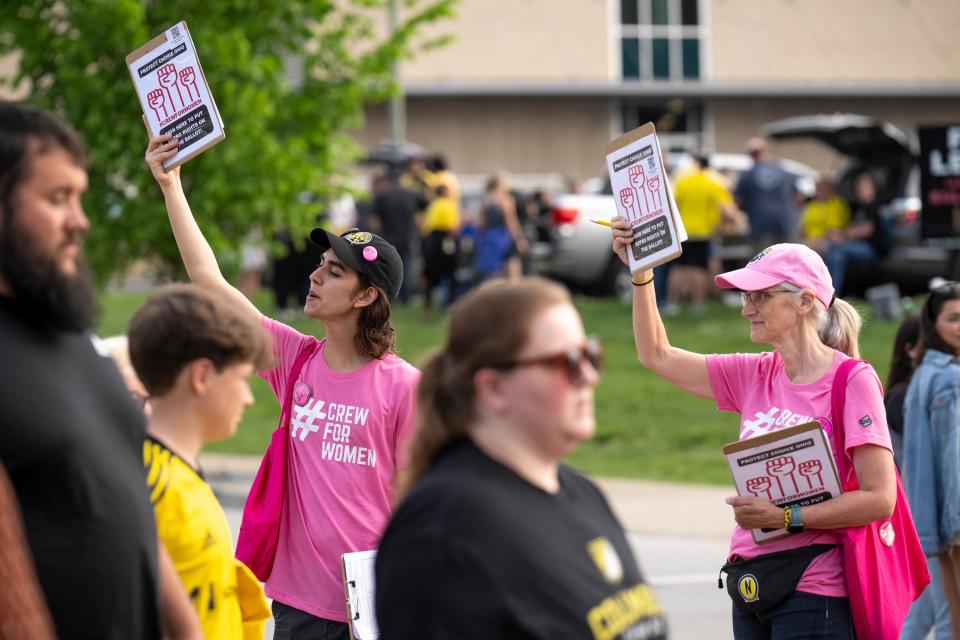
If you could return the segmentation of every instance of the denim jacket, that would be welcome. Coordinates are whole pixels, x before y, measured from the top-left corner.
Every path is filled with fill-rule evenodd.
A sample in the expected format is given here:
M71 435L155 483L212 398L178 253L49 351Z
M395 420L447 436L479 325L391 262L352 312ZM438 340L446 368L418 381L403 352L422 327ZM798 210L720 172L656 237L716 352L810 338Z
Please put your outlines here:
M904 486L923 550L929 556L940 553L960 529L960 358L932 349L926 352L909 385L904 408L904 432L903 465Z

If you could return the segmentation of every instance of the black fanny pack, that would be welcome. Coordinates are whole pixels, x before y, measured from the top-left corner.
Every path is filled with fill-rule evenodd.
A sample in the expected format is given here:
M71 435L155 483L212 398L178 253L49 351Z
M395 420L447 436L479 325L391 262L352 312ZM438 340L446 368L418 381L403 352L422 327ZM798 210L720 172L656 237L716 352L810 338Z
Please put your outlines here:
M794 549L762 555L752 558L728 562L720 569L720 573L727 573L727 590L735 606L744 613L762 614L772 610L781 604L794 593L802 575L813 560L822 554L837 547L836 545L816 544ZM723 588L722 579L718 577L718 588Z

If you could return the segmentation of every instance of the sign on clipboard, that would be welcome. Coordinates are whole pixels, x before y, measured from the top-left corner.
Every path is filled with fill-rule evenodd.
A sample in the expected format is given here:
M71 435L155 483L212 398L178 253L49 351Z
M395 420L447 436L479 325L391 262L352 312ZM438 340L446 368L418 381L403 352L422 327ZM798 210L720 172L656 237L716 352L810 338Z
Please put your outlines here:
M682 254L681 243L688 238L679 215L662 159L661 151L653 123L648 123L609 142L605 148L606 158L612 191L619 215L627 219L633 228L634 240L627 253L631 272L649 269L674 259Z
M379 630L375 613L375 570L376 550L363 551L342 554L342 566L348 621L352 637L358 640L379 640Z
M732 472L738 495L765 498L780 507L796 505L806 506L826 501L841 494L842 490L829 441L820 423L814 421L726 445L723 451ZM783 529L751 529L755 543L762 544L791 535Z
M204 151L225 138L223 122L208 86L186 23L182 20L125 57L151 137L171 133L179 142L179 152L164 163L164 168L169 170Z

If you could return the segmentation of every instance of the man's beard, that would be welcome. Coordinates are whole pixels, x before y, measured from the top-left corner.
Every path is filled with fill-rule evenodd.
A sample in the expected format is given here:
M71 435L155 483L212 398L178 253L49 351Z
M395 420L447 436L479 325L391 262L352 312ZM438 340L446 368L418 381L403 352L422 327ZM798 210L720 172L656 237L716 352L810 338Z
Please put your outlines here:
M30 235L22 230L7 215L0 236L0 271L18 306L30 316L31 320L40 326L67 331L80 332L93 327L98 311L92 274L82 255L77 258L75 275L69 276L61 271L55 256L46 255Z

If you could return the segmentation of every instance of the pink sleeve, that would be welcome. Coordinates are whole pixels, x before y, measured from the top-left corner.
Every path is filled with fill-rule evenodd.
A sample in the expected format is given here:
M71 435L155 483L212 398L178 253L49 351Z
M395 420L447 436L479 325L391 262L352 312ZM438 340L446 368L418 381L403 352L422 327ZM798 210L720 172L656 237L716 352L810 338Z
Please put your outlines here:
M744 353L736 354L715 354L706 356L709 377L718 410L741 413L742 399L745 390L752 384L756 384L762 368L762 358L768 354Z
M261 323L264 329L270 334L273 341L273 352L276 359L276 365L271 369L263 371L258 371L258 375L267 381L278 400L282 397L288 374L293 365L301 346L312 338L301 333L289 326L262 315Z
M411 383L397 409L397 428L395 438L395 451L398 470L404 468L409 460L409 447L416 421L416 406L415 399L417 384L419 380L419 371L415 371Z
M848 378L844 411L844 428L845 448L847 455L852 457L851 450L855 447L867 444L877 445L892 450L892 446L887 424L881 383L875 371L871 366L863 364L855 367Z

